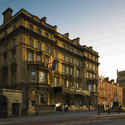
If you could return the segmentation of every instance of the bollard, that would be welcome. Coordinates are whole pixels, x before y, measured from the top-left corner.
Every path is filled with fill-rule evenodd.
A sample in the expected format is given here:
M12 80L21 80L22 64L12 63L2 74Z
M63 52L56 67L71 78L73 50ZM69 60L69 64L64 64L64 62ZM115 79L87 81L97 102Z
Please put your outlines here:
M110 114L110 109L109 107L108 114Z
M98 115L100 115L100 111L98 107Z

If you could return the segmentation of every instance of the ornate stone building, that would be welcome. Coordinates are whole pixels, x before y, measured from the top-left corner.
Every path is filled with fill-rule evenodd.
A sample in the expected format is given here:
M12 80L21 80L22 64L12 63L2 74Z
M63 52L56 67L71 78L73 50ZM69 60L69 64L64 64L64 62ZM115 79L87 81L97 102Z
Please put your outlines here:
M26 109L30 115L38 111L47 111L54 110L54 104L61 103L62 111L68 106L68 110L74 110L87 109L90 104L92 110L97 104L97 99L98 95L97 91L98 81L97 83L98 67L99 66L98 59L99 57L97 52L95 52L91 46L89 47L80 45L80 37L73 39L74 40L69 39L69 33L61 34L57 32L57 26L52 26L46 23L46 17L40 18L27 12L26 10L22 9L13 16L12 15L13 9L9 8L3 12L4 19L3 23L0 27L0 85L6 87L11 86L16 88L14 89L22 89L22 110L24 113ZM48 65L49 59L52 54L53 60L57 59L56 68L55 70L48 69Z
M123 104L125 107L125 70L121 71L118 71L117 69L117 82L123 89Z

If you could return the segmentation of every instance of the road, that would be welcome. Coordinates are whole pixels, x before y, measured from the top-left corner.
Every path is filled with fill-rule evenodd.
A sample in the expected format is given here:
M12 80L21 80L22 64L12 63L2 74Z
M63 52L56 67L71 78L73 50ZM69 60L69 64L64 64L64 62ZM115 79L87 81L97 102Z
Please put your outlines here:
M89 124L91 125L91 123L86 123L89 121L93 122L94 121L102 122L99 120L106 120L104 121L108 120L109 117L113 115L114 118L115 116L119 114L115 112L110 114L109 114L106 112L102 113L99 115L97 115L97 111L81 111L79 112L66 112L62 113L60 112L59 114L59 112L55 114L51 113L49 114L45 114L47 113L40 115L42 116L27 116L8 118L4 118L0 119L0 125L13 125L11 124L16 125L37 125L35 124L39 125L54 124L52 125L57 124L68 124L72 123L73 124L77 124L79 125L83 123L84 122L89 125ZM120 117L124 115L125 118L125 113L120 113L119 115ZM80 122L82 123L79 123Z

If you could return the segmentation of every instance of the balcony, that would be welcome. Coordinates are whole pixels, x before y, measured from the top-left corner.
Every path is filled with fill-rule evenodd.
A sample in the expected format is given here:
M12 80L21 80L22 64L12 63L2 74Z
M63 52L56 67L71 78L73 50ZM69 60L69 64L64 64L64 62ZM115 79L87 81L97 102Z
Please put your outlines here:
M44 63L40 61L27 61L27 64L30 65L44 65Z

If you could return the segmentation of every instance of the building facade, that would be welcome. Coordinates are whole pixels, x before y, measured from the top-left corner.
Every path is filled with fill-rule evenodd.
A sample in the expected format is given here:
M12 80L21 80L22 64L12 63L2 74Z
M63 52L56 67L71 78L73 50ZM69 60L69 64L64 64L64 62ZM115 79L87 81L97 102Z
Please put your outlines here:
M109 79L108 77L104 79L102 83L99 83L98 90L99 94L98 99L98 104L103 105L104 105L105 110L107 106L108 107L110 106L112 108L114 100L115 101L117 101L119 102L119 106L123 105L123 88L118 85L119 84L114 83L114 82L113 78L110 82ZM117 93L117 99L115 100L114 95L115 94Z
M62 103L62 112L67 105L69 110L76 110L83 109L83 107L87 109L90 104L92 109L97 105L98 94L97 91L98 84L97 80L98 72L98 67L99 65L98 60L99 56L97 52L95 52L91 46L89 47L80 45L80 39L79 37L72 40L69 39L69 33L63 34L63 35L57 32L57 26L52 26L46 23L46 17L40 18L27 12L26 10L22 9L13 16L12 15L13 9L9 8L3 12L4 19L3 23L0 27L0 82L1 86L6 87L11 86L17 89L22 89L22 111L25 112L27 108L27 114L32 114L38 111L49 111L54 110L54 105L58 103ZM56 60L56 70L51 70L48 66L50 57Z
M123 86L123 104L125 107L125 70L122 71L118 71L117 69L117 82L122 88Z

